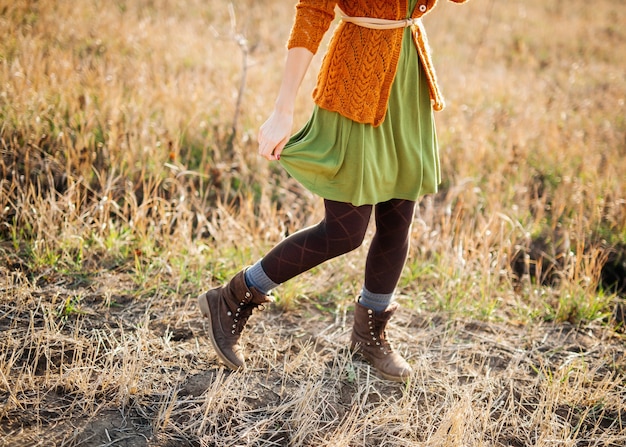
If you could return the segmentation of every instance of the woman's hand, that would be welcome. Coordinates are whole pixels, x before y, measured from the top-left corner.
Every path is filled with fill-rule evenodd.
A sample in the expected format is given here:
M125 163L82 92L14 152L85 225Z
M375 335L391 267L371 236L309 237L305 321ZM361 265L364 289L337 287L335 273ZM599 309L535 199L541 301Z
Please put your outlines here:
M268 160L279 160L282 151L290 137L293 124L293 112L281 112L275 109L265 123L261 126L258 134L259 154Z

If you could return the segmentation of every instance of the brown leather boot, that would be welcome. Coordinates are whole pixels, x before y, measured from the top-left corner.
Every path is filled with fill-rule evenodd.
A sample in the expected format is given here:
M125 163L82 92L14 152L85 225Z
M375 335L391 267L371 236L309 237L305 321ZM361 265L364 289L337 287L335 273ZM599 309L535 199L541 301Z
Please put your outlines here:
M405 381L410 377L412 370L410 366L402 356L393 350L386 338L385 328L388 322L398 307L397 303L392 303L385 311L376 312L360 304L357 299L355 306L354 324L351 339L351 349L365 358L380 374L384 379L401 382Z
M248 288L245 281L243 269L233 277L229 283L222 287L210 290L198 296L198 303L203 316L209 320L209 333L212 344L219 358L230 368L234 370L243 367L245 362L239 342L240 335L254 309L273 300L269 297L260 293L254 288Z

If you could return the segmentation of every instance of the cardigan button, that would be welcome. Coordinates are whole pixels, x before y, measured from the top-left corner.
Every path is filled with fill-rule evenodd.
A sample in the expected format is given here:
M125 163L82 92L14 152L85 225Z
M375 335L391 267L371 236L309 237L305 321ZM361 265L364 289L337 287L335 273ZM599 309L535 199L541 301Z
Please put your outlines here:
M427 8L427 6L423 4L419 5L419 11L423 13L426 12Z

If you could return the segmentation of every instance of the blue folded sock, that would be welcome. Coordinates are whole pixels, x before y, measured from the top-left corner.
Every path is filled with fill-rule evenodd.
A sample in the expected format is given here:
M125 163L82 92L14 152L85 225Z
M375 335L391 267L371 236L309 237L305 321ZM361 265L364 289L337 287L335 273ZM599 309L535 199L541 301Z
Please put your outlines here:
M261 265L261 259L252 266L246 270L244 276L246 283L248 287L254 288L264 295L268 295L272 289L276 288L280 285L272 281L266 274Z
M394 293L385 294L381 294L375 293L369 291L363 286L359 299L359 303L366 307L371 309L377 312L384 311L389 305L393 299Z

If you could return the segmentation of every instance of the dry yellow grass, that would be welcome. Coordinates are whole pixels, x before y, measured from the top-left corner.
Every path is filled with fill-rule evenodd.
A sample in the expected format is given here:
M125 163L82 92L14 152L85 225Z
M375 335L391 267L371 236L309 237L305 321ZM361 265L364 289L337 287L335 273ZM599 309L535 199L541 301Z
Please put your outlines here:
M313 270L278 290L279 305L253 317L244 338L250 364L245 372L223 371L207 341L194 296L256 259L283 236L320 218L319 201L274 166L256 157L255 133L271 108L279 81L294 2L118 0L114 2L0 0L0 303L0 445L169 446L623 446L626 442L626 365L623 328L626 232L626 80L622 61L626 59L626 8L621 1L474 0L462 6L442 2L426 22L448 108L437 116L444 172L442 192L423 199L412 230L412 250L399 292L403 307L389 334L416 369L409 385L385 383L345 351L351 325L351 301L360 286L364 248ZM318 56L304 83L298 103L298 126L308 118Z

